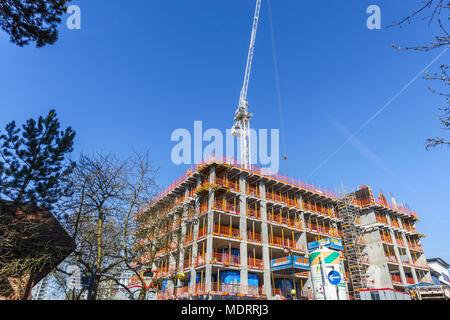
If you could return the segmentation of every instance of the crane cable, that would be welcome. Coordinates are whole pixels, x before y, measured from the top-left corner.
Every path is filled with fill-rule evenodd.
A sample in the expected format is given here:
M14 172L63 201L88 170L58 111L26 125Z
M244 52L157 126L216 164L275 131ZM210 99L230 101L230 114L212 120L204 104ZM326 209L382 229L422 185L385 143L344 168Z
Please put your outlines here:
M282 105L280 85L278 65L276 52L275 39L273 24L273 21L271 5L271 0L268 0L268 8L269 14L270 28L272 44L273 58L275 78L277 95L277 102L280 120L280 124L282 144L282 152L284 156L285 163L286 169L286 175L288 176L287 156L286 153L286 143L285 136L284 121L282 109Z

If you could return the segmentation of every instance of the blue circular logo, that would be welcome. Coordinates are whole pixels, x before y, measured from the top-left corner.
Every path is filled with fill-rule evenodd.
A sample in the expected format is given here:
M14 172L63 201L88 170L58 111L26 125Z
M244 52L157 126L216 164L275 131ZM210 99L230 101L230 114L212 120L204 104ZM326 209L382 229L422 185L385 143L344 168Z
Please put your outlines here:
M338 271L332 270L333 271L329 272L328 277L329 282L333 285L338 285L341 281L341 276Z

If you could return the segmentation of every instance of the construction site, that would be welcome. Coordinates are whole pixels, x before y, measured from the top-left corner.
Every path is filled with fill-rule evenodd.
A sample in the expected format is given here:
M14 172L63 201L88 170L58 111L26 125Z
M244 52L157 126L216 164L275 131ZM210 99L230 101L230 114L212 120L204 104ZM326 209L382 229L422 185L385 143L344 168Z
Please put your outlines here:
M406 287L420 283L433 283L420 240L424 236L416 229L417 213L381 193L375 196L371 187L363 185L350 192L337 193L278 174L268 174L251 162L250 145L250 120L253 116L248 110L247 94L262 0L257 0L246 70L238 108L234 115L233 135L239 138L241 148L240 161L214 154L191 168L152 201L144 210L156 209L160 217L173 214L174 224L166 227L172 230L181 229L181 247L174 246L158 253L154 262L155 278L163 281L157 299L238 299L349 300L382 299L411 300ZM173 280L172 274L182 274L177 280Z
M388 201L382 193L375 199L371 187L363 186L353 193L341 197L330 191L280 175L264 176L256 166L250 170L243 168L234 161L218 156L214 156L187 172L162 193L152 205L162 209L160 215L173 214L176 218L172 228L181 228L182 240L181 251L176 249L159 252L155 260L156 278L167 278L174 273L183 273L185 278L176 282L166 279L158 299L220 299L236 297L252 299L362 299L361 294L380 289L407 297L405 287L419 283L432 283L431 276L420 241L421 236L416 229L417 214L411 210L396 204L395 199ZM331 267L342 275L342 281L337 285L327 285L320 275ZM317 256L317 248L322 252Z

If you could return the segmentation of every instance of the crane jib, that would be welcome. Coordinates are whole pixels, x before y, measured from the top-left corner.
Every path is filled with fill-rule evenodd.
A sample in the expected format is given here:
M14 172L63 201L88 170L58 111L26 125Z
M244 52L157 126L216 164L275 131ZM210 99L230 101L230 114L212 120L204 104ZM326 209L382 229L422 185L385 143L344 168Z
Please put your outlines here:
M260 13L261 5L262 0L257 0L251 36L250 45L245 73L243 86L241 91L238 109L235 114L235 118L234 119L235 123L232 128L232 132L233 136L240 137L241 153L241 166L247 169L251 169L251 159L250 136L250 120L252 116L248 111L247 95L250 77L255 45Z
M253 25L251 38L249 51L246 68L243 87L241 92L240 101L246 101L247 97L248 88L250 77L253 58L256 40L256 35L258 27L261 5L261 1L263 0L257 0Z

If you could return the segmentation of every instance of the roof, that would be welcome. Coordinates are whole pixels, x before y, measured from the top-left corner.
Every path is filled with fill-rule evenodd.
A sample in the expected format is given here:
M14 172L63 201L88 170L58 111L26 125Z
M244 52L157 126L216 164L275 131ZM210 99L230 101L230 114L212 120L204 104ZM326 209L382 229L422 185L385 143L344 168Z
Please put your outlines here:
M36 267L37 271L30 274L30 279L33 283L37 283L49 273L58 265L70 254L75 250L75 242L69 235L54 216L47 210L43 208L29 205L18 205L8 201L0 200L0 235L8 234L7 238L3 237L0 241L4 241L3 245L8 245L8 255L3 257L3 263L9 263L18 259L28 258L32 259L45 256L49 258L42 259Z
M450 266L450 264L449 264L446 262L441 258L437 257L438 258L431 258L427 259L427 261L428 263L435 262L440 264L446 268L449 268Z

